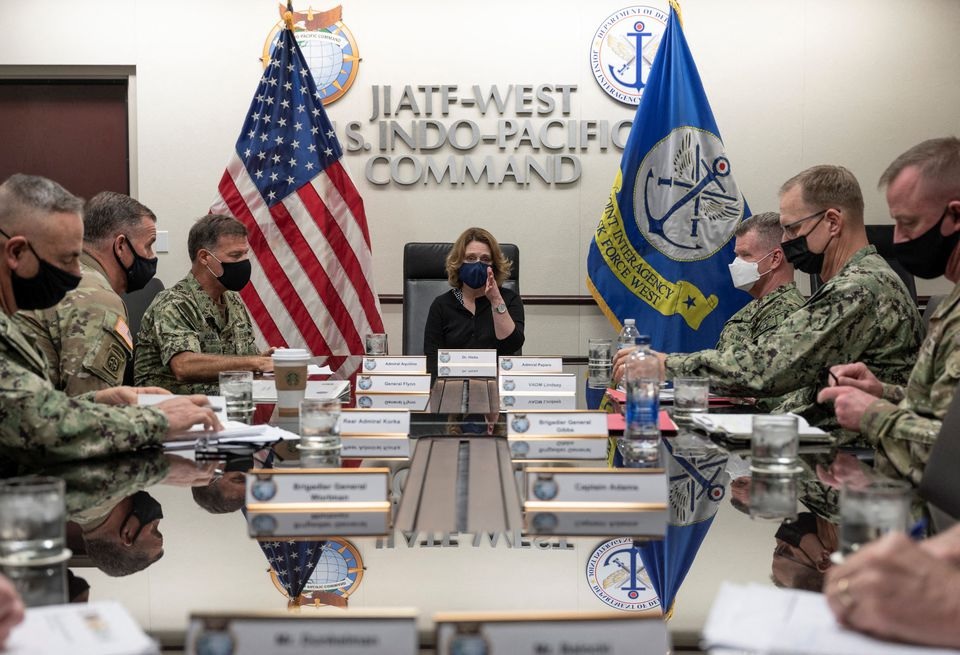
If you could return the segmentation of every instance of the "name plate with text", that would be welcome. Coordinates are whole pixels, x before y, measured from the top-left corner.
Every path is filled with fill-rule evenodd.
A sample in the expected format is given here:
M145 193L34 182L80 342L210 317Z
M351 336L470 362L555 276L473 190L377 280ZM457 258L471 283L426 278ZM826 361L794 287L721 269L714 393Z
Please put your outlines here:
M576 410L576 394L567 394L546 396L536 395L507 395L499 393L500 407L501 411L526 409L539 410Z
M349 435L341 437L341 456L349 458L409 458L411 451L410 439L406 436L358 436Z
M379 411L346 409L341 412L338 424L340 435L408 435L410 431L410 414L408 410L383 410Z
M306 509L316 506L333 505L344 508L372 508L388 506L387 500L389 469L385 468L359 469L258 469L246 476L246 505L249 510Z
M499 370L501 374L539 374L562 373L563 369L562 357L503 356L498 358L499 364Z
M431 379L429 374L396 374L368 375L364 374L357 377L356 388L357 392L370 393L429 393L431 388Z
M528 467L525 471L526 508L541 509L554 505L580 506L601 504L634 507L638 509L665 509L667 501L667 481L664 469L555 468Z
M364 356L362 366L363 372L372 374L387 373L423 374L427 373L426 360L426 356Z
M557 459L592 459L605 460L608 455L608 449L610 441L607 437L597 436L596 437L564 438L528 438L508 437L512 459L518 460Z
M535 613L531 612L491 613L447 613L435 615L437 653L509 653L513 655L572 654L634 655L638 653L665 653L670 651L670 642L666 627L657 610L649 613L624 612L614 613L565 612Z
M291 538L342 537L381 535L388 534L390 527L390 510L354 510L342 512L281 511L271 512L247 512L248 536L264 539L278 538L283 539Z
M606 413L599 411L511 411L507 413L508 436L608 436Z
M331 614L307 617L297 614L265 612L254 614L228 614L200 613L192 614L185 638L185 650L188 655L207 655L211 653L228 653L232 655L305 655L317 653L348 653L352 655L416 655L418 651L418 638L416 626L416 613L411 610L365 610L352 609Z
M360 409L402 409L410 411L422 411L426 410L429 403L430 394L362 394L358 393L356 399L356 406Z
M438 365L438 377L495 377L497 373L497 355L495 350L440 350L437 355Z
M438 366L438 377L472 377L491 378L496 377L496 370L495 366L463 364L465 365L442 364Z
M524 516L525 531L529 534L540 535L584 536L608 537L619 536L660 538L665 535L669 509L637 510L608 510L592 508L588 511L567 510L551 511L547 510L527 511Z
M544 395L577 393L576 374L524 375L517 375L501 373L499 377L499 393L520 394L535 394Z

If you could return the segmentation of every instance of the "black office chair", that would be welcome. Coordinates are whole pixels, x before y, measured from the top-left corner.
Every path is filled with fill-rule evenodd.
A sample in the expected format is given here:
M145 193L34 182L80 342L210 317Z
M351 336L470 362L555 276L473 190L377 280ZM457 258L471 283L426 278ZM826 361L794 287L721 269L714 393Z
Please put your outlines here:
M403 259L404 280L403 301L403 355L422 355L425 324L430 307L435 298L450 289L445 268L445 258L454 244L435 242L415 242L405 244ZM514 244L501 243L500 246L505 256L513 262L511 274L502 286L519 294L519 248Z
M128 316L128 322L135 348L139 331L144 313L158 293L164 289L162 281L154 276L143 289L121 295L127 308ZM133 357L128 363L124 378L126 384L132 384L133 378Z
M902 266L893 254L893 225L865 225L866 229L868 242L876 247L878 252L903 281L912 300L916 303L917 299L916 283L913 275ZM818 274L810 274L810 281L811 295L817 291L823 284Z

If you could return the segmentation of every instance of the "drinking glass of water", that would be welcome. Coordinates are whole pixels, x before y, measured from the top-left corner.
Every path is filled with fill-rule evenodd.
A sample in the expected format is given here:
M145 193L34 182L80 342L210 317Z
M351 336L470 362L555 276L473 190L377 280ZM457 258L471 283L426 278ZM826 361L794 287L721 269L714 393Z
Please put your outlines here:
M300 404L300 452L302 465L311 467L338 466L341 447L341 439L339 429L339 423L341 408L339 401L334 400L304 399Z
M858 550L861 546L890 532L906 532L910 514L910 485L905 481L882 479L872 481L865 486L856 486L844 485L841 491L840 504L840 550L843 555L848 555Z
M678 423L689 424L694 414L700 414L707 413L709 406L709 378L703 377L676 377L674 381L674 397L673 418Z
M365 335L365 355L372 356L385 356L388 352L388 343L387 334L383 333L370 333Z
M799 485L799 477L795 474L772 473L761 471L753 471L751 478L749 511L751 518L783 520L796 520L798 511Z
M588 338L588 387L602 389L607 387L610 383L612 368L612 340L608 338Z
M65 541L65 510L64 483L62 479L49 477L31 476L0 480L0 562L10 565L25 564L58 556L63 553Z
M220 394L225 398L227 419L233 421L237 421L247 424L251 423L254 411L253 394L253 373L249 371L225 371L219 373Z
M755 415L752 420L751 453L751 470L773 473L792 473L800 470L798 455L798 425L797 416L783 414L781 415Z

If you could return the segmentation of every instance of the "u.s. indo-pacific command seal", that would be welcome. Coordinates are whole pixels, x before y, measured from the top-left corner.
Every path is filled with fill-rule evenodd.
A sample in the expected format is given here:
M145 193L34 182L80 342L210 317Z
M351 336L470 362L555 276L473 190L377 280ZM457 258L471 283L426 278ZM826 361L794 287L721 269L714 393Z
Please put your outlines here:
M604 603L614 608L626 611L645 611L654 610L660 607L660 602L641 561L639 545L627 536L603 542L594 551L588 561L586 568L586 577L592 591Z
M731 239L744 214L744 202L731 172L731 166L719 137L703 129L684 126L676 128L649 150L638 169L634 191L634 213L638 228L649 243L666 256L677 261L697 261L709 258Z
M595 78L603 90L618 101L635 106L639 104L649 72L666 27L669 16L664 10L656 7L643 5L626 7L613 13L603 21L592 39L590 49L590 65Z

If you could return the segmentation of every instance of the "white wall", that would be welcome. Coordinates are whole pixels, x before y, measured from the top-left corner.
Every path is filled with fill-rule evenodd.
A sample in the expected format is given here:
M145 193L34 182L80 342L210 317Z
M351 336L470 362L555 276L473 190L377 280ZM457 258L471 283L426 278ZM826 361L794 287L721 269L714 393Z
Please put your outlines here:
M776 209L776 189L783 180L811 164L836 163L851 167L864 185L869 223L889 220L875 181L890 159L921 139L959 132L960 64L950 45L960 24L960 3L950 0L724 0L684 0L685 30L742 190L754 211ZM66 72L65 66L134 66L134 189L140 199L156 211L170 236L171 252L161 258L159 274L167 285L180 278L188 266L184 243L191 220L206 212L261 72L258 60L267 34L278 18L276 2L255 0L38 0L0 3L0 76L47 70ZM577 84L570 118L615 121L632 116L632 110L606 96L592 78L587 55L591 36L605 16L628 4L619 0L456 3L431 0L346 2L343 18L357 38L363 61L353 90L327 110L339 125L361 120L366 138L373 137L371 86L413 84ZM613 148L602 154L595 144L582 155L583 173L579 184L552 188L537 182L525 188L476 186L375 187L364 180L363 166L370 153L349 153L346 161L365 200L375 255L378 292L401 293L401 244L413 240L450 240L469 224L480 224L522 247L523 291L527 294L585 294L585 259L588 244L620 159ZM572 354L583 351L586 338L610 329L594 308L531 308L527 352ZM400 337L400 308L385 307L388 329ZM475 109L457 108L447 118L481 119ZM941 292L949 287L942 281L920 285L920 293Z

